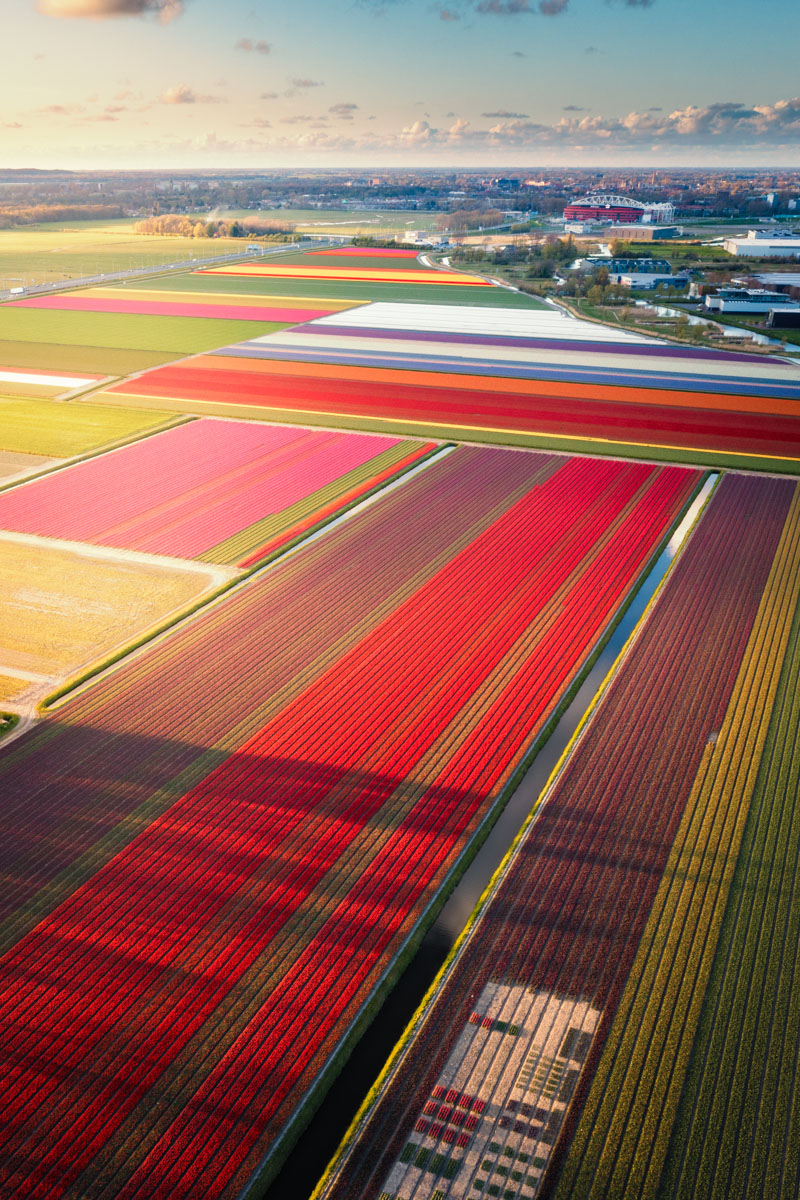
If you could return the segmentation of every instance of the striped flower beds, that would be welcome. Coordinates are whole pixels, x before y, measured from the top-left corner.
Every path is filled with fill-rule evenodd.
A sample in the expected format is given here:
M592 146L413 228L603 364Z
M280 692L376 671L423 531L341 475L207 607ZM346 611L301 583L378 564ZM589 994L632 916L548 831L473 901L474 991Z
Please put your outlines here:
M664 1092L680 1091L696 1023L686 1018L703 994L685 963L714 953L705 924L724 901L717 888L737 856L729 836L719 839L731 811L724 792L746 786L735 757L752 773L758 762L742 746L757 733L747 714L761 713L769 678L781 670L763 650L772 593L783 594L785 613L794 614L798 592L796 484L731 477L721 488L538 813L486 900L479 918L457 952L406 1047L389 1068L378 1098L355 1128L343 1158L319 1194L329 1200L428 1195L438 1184L433 1164L453 1153L421 1117L442 1078L453 1079L483 1103L481 1123L462 1145L451 1174L454 1196L475 1195L516 1167L520 1195L553 1194L552 1185L622 996L619 1023L615 1025L582 1123L556 1192L557 1198L660 1196L657 1185L670 1131ZM476 999L494 989L508 990L503 1033L490 1059L454 1060L474 1017ZM705 844L709 808L696 808L694 792L710 769L715 774L718 835ZM569 1016L549 1050L550 1030L539 1024L509 1039L508 1028L523 1031L536 1004L556 1025L565 1007ZM686 1196L711 1195L684 1166ZM681 905L706 915L703 921L679 919ZM707 1095L709 1107L726 1105L728 1090ZM683 844L683 812L699 836ZM491 1149L487 1157L470 1153L476 1138ZM563 1107L576 1097L565 1121ZM743 1194L738 1186L719 1195Z
M145 400L200 411L207 405L240 406L249 414L296 420L299 413L323 423L350 418L370 428L448 436L514 440L546 436L563 445L607 443L609 449L624 445L689 459L698 453L745 465L749 457L780 460L783 469L797 470L800 463L800 418L792 384L779 386L780 396L734 393L720 380L716 392L669 386L668 374L657 386L640 387L573 381L452 375L442 372L232 357L224 355L204 355L186 364L169 365L107 390L103 395Z
M197 274L218 276L231 275L240 275L266 279L275 278L314 280L331 280L423 284L428 283L440 285L492 287L491 282L480 276L454 272L396 267L305 266L288 263L276 266L247 262L200 270Z
M168 316L274 322L294 324L311 320L333 310L321 308L287 307L263 304L230 304L222 302L212 303L141 299L131 297L78 295L51 295L15 302L9 307L20 307L88 312L138 314L153 316Z
M788 813L797 812L796 764L798 727L794 717L800 619L800 496L796 486L763 483L775 494L774 521L785 519L729 703L706 746L678 834L635 961L560 1189L562 1196L655 1196L663 1172L672 1177L684 1195L791 1194L797 1188L781 1181L781 1165L792 1134L786 1135L792 1105L785 1086L795 1064L782 1064L783 1023L770 1017L777 998L790 1009L798 956L797 941L772 954L766 947L767 910L782 906L788 920L792 902L779 898L785 874L797 871L797 847L784 849L783 865L772 875L766 859L752 866L741 854L747 825L752 840L759 807L762 814L758 835L776 845L776 832ZM731 962L729 946L718 955L724 921L734 931L743 962ZM690 1154L670 1161L669 1143L677 1135ZM761 1137L741 1146L741 1126L761 1128ZM749 967L761 980L762 991L754 992ZM740 903L749 911L749 921L736 911ZM702 1114L694 1107L703 1092ZM695 1093L686 1095L687 1075ZM765 1186L770 1159L772 1179Z
M0 527L18 532L213 562L250 565L429 453L434 444L405 442L395 438L261 426L242 422L192 421L0 494Z
M473 388L472 379L460 380L458 376L505 379L509 390L518 389L515 380L528 380L544 385L556 380L596 388L616 387L621 401L633 395L647 397L650 391L667 388L675 392L691 392L713 405L709 396L764 396L787 400L785 411L794 412L800 392L800 377L784 377L744 369L739 374L723 363L719 372L711 365L698 371L698 364L654 364L627 357L622 364L575 360L575 354L565 362L562 355L548 359L525 350L481 355L436 352L409 342L406 348L370 344L358 337L331 343L315 324L278 334L272 334L215 351L216 356L307 364L307 372L319 366L324 377L342 374L332 368L345 367L368 368L373 379L372 371L407 372L407 382L449 387L460 384ZM403 379L402 373L389 378Z
M236 1197L282 1131L550 714L698 481L692 471L467 449L453 453L282 565L260 576L75 700L0 762L4 814L15 836L2 839L5 989L0 1015L7 1067L3 1076L0 1187L11 1192L24 1182L27 1196Z
M338 247L308 252L310 257L319 257L323 258L334 257L361 258L380 258L413 260L417 258L418 251L413 249L376 248L372 247L358 247L346 245Z
M628 341L593 340L585 322L578 327L584 338L558 338L558 327L550 327L552 336L531 336L497 333L464 333L442 330L403 328L385 328L379 325L354 324L350 315L337 318L335 323L328 321L321 325L308 326L295 330L296 333L323 333L331 338L350 337L410 342L444 343L451 347L463 345L471 348L477 346L519 349L552 350L558 352L582 351L593 354L622 354L628 356L684 360L688 363L707 362L717 363L734 362L756 366L767 371L771 365L755 354L685 347L672 344L650 344L639 338ZM363 307L363 316L369 320L377 305Z

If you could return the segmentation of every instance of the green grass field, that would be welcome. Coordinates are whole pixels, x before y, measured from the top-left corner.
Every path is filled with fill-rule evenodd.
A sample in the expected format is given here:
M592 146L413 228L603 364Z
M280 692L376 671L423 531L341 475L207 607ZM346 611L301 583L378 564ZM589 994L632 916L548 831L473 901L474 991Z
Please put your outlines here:
M61 458L82 454L139 434L150 432L166 423L174 422L174 415L158 411L147 412L120 407L90 406L22 398L16 399L0 397L0 450Z
M305 298L405 302L515 308L542 307L536 298L496 287L432 284L348 282L284 278L276 276L253 277L232 275L196 274L183 274L159 280L158 288L165 291L224 292L263 297L275 296ZM138 287L153 289L153 280L126 284L132 290Z
M90 345L54 345L47 342L0 340L0 364L4 368L21 368L81 372L100 375L119 376L143 370L163 364L180 355L173 352L157 352L132 349L100 348ZM58 390L63 393L64 387L60 386Z
M47 224L0 231L0 290L146 267L156 267L194 258L206 258L245 250L240 239L199 239L135 234L133 220L123 219L118 221L61 223L56 226Z
M179 354L204 351L268 333L284 327L276 323L133 314L101 313L12 307L0 307L0 339L11 341L28 341L45 342L55 345L74 345L167 352Z
M297 232L316 234L328 233L354 235L361 234L378 238L389 237L410 230L435 231L440 214L405 210L351 211L339 209L282 209L257 211L237 209L216 211L215 216L225 219L236 219L244 222L251 220L293 226Z

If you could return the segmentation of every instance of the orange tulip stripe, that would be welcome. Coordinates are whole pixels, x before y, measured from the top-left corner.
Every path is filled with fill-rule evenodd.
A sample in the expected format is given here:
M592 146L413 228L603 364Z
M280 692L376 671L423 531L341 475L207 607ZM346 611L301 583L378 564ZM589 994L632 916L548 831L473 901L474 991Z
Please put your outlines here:
M415 284L432 283L439 285L451 285L492 286L489 281L479 276L443 271L411 270L399 268L338 268L294 266L290 264L279 266L270 266L259 263L244 263L214 268L197 273L209 275L243 275L268 278L295 278L329 280L411 283Z
M631 387L540 379L455 375L443 372L244 358L222 354L201 356L184 364L169 365L111 388L101 395L145 399L154 406L170 402L183 411L213 411L204 407L219 403L270 419L297 419L302 413L328 424L342 418L361 420L366 428L479 438L482 432L510 438L535 435L673 448L676 457L695 451L725 455L753 455L784 461L800 461L800 407L790 398L725 393L724 381L715 392L692 391L665 386Z

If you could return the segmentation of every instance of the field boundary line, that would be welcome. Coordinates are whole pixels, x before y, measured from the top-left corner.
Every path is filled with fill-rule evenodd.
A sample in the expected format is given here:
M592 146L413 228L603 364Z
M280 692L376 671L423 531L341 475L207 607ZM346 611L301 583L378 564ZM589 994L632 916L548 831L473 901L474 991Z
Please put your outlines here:
M575 1186L582 1195L655 1195L691 1047L697 1022L719 934L720 914L725 905L761 755L757 752L767 729L800 586L800 494L796 494L791 504L717 740L707 744L672 849L582 1117L582 1126L569 1152L575 1163L569 1176L566 1165L556 1194L563 1197ZM776 656L763 663L764 634L777 640ZM583 1162L590 1126L592 1142L602 1147L595 1158ZM746 719L753 706L753 690L759 707L757 719L750 725ZM639 1153L642 1138L649 1149ZM663 1056L668 1066L658 1067Z
M376 502L383 494L429 466L445 452L450 453L454 447L438 444L433 449L399 473L358 498L342 511L338 511L327 520L302 533L295 539L267 554L265 558L244 571L225 567L220 568L226 572L234 571L216 589L192 602L188 607L157 624L114 653L99 660L90 667L69 678L35 705L37 714L44 715L67 701L74 694L117 667L122 660L144 650L147 646L168 635L173 629L189 620L202 609L209 608L227 596L233 589L247 585L254 576L273 567L329 530L336 522L354 516L360 507ZM169 563L194 561L167 559ZM211 564L198 562L197 567L207 567ZM70 546L84 546L84 543L70 543Z
M584 735L586 728L633 644L713 494L713 486L699 507L680 549L588 705L575 730L514 839L489 880L463 928L349 1126L310 1200L322 1200L354 1143L369 1121L372 1108L391 1082L438 992L445 986L461 954L556 785L571 754ZM632 584L627 595L602 632L586 662L498 796L497 802L490 810L420 920L428 919L428 927L483 843L490 830L576 694L667 546L710 480L705 473ZM388 991L413 956L425 931L423 927L400 951L385 980L381 980L365 1003L365 1012L356 1019L357 1030L350 1030L334 1053L345 1057L350 1036L355 1041ZM334 1079L343 1065L333 1062L333 1054L318 1078L323 1081L327 1070ZM298 1110L301 1130L310 1118ZM240 1200L248 1194L249 1188L242 1191ZM280 1143L276 1143L275 1151L280 1153Z

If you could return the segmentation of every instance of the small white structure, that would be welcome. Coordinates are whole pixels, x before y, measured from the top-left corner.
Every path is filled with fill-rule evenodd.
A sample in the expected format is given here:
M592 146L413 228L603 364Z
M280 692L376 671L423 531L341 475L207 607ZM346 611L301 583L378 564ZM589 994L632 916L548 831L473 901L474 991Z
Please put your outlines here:
M433 247L445 245L449 245L449 241L444 235L422 230L408 230L403 233L402 241L411 245L418 246L428 246Z
M686 277L655 273L638 272L634 273L620 274L617 281L623 286L632 289L652 289L661 285L678 286L686 283Z

